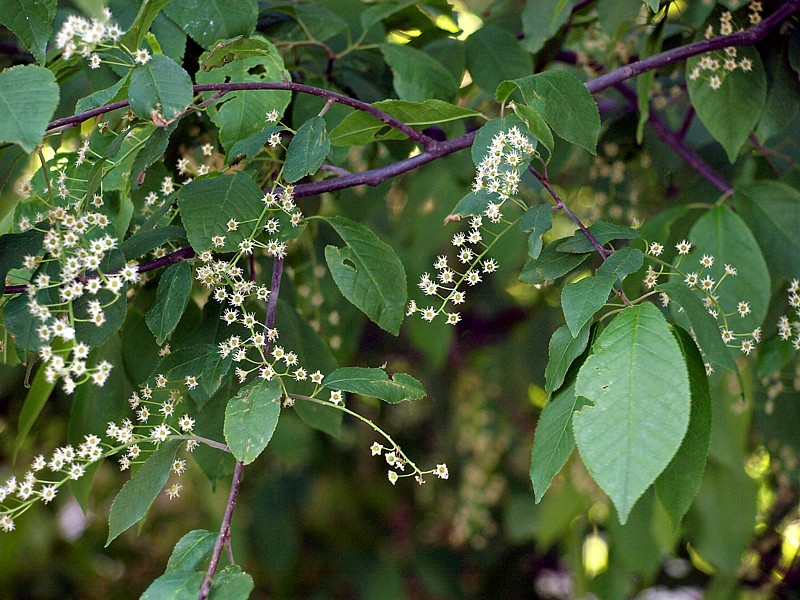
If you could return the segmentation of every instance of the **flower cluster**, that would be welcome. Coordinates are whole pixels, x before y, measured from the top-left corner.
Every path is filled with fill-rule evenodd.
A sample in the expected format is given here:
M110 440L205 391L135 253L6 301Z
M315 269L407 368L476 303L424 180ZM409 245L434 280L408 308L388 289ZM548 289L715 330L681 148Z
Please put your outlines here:
M102 60L95 50L113 47L120 39L122 32L118 25L109 23L113 13L105 7L102 13L102 19L93 19L89 21L79 16L71 15L67 17L55 39L56 47L61 50L64 58L68 59L77 54L88 59L91 69L98 69Z
M689 79L694 81L700 78L707 80L709 87L713 90L719 90L728 74L739 69L746 73L753 70L753 60L745 55L740 58L738 49L732 45L719 52L714 52L703 55L689 74ZM719 35L729 35L734 33L735 27L733 21L733 15L727 10L720 17ZM761 22L762 3L755 1L750 3L749 21L752 25ZM713 26L709 24L705 33L705 39L711 39L716 35Z
M19 231L35 231L41 233L42 247L39 253L25 255L22 259L23 274L16 276L26 283L25 295L27 311L35 324L36 338L26 342L33 349L37 349L45 364L45 379L52 384L61 377L65 393L72 393L78 385L90 380L101 387L111 371L111 364L104 360L93 368L87 365L94 329L103 327L116 302L124 295L125 287L140 280L137 263L132 262L119 267L123 260L117 249L118 239L106 231L111 223L108 215L93 209L102 209L104 202L102 193L95 193L89 198L86 189L87 182L61 168L50 185L40 195L37 191L29 201L47 208L17 221ZM76 162L85 160L86 145L78 154ZM116 261L117 269L108 267Z
M80 479L92 463L124 451L118 460L120 470L126 471L135 463L140 463L162 443L171 437L187 438L186 449L192 452L199 442L192 438L195 420L185 413L179 418L177 410L183 399L182 389L190 389L196 385L196 378L189 376L172 383L163 375L157 375L152 386L148 384L132 394L128 402L135 415L135 419L125 418L119 423L109 422L105 433L106 439L94 434L86 435L83 442L76 448L70 445L58 448L47 459L43 454L35 457L27 473L19 481L14 477L9 478L0 489L0 530L8 532L14 529L14 520L39 500L47 504L55 498L60 487L69 481ZM172 472L179 476L186 470L186 461L177 457L172 464ZM165 489L170 498L178 497L182 485L175 483Z
M436 468L426 471L421 471L412 463L407 458L400 448L395 445L391 447L386 447L376 441L370 447L372 456L383 456L387 463L391 468L388 472L388 479L393 486L402 477L415 477L416 482L421 485L425 483L424 475L432 474L441 479L449 479L449 471L446 464L437 464ZM413 470L407 473L404 472L407 465L411 466Z
M749 301L742 299L737 301L735 308L726 312L721 305L719 293L720 287L726 279L738 275L738 268L726 263L721 276L715 281L710 270L716 262L715 256L704 254L698 259L696 270L682 270L681 266L688 257L692 249L692 243L684 239L675 245L678 255L674 265L670 265L661 261L657 271L652 264L648 266L643 282L646 288L651 289L656 288L660 276L666 274L675 277L680 277L687 286L699 292L703 302L709 313L719 321L720 333L723 342L730 347L738 348L746 355L750 355L762 338L761 327L749 332L734 333L736 316L743 319L752 313ZM664 246L657 242L651 242L648 247L648 254L654 259L664 252ZM662 292L661 297L663 305L668 305L670 299ZM710 365L705 365L708 372L712 371Z
M790 283L787 291L788 297L788 304L790 308L794 309L796 320L793 321L787 313L780 317L778 323L778 334L781 339L786 341L791 340L792 345L795 350L800 351L800 280L794 278Z
M440 314L446 314L446 323L454 325L461 321L460 312L448 310L448 305L458 306L466 301L466 293L461 287L462 283L473 286L481 282L484 275L490 274L497 270L498 264L493 258L486 258L486 254L505 231L492 231L491 225L503 223L508 226L501 210L508 200L523 209L528 207L514 197L519 191L521 171L535 155L534 144L516 127L512 127L506 132L500 132L494 136L487 153L478 166L472 188L475 193L482 191L496 197L498 201L487 201L482 214L473 214L469 219L470 228L467 233L459 232L452 237L452 244L456 249L458 266L451 268L446 255L439 255L433 265L437 272L434 278L428 273L423 274L418 285L425 295L438 297L441 301L438 306L419 307L413 299L408 305L407 316L419 312L424 320L431 322Z

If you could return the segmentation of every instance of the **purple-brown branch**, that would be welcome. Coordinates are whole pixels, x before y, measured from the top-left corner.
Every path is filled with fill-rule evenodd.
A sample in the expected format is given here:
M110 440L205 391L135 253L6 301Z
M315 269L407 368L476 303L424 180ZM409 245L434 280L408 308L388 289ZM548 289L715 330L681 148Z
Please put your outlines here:
M208 84L194 87L194 92L207 91L226 92L236 90L286 90L309 94L333 100L368 113L420 143L425 150L413 157L382 167L366 171L299 185L295 188L295 197L306 197L362 185L373 186L432 161L471 146L476 135L475 131L442 142L438 142L369 104L327 90L290 82L258 82L247 83ZM586 89L595 94L635 76L687 58L729 46L752 45L762 40L778 25L800 10L800 0L789 0L760 23L741 32L698 42L663 52L611 71L585 83ZM705 170L690 154L696 156L660 119L651 114L650 123L663 140L700 173L711 176L708 165ZM47 131L74 126L95 117L128 105L127 99L67 117L55 120L46 127ZM148 271L193 256L194 252L188 245L165 257L140 265L140 271ZM728 191L730 184L714 173L716 180L711 182L721 191ZM25 290L25 285L6 286L5 294L19 293Z

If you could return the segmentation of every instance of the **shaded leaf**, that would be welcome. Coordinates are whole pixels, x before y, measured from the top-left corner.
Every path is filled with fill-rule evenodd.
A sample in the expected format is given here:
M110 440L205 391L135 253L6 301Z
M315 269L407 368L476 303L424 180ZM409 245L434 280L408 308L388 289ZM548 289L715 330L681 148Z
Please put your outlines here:
M173 121L189 104L192 100L193 95L191 79L186 71L172 59L162 54L155 54L145 65L138 65L132 70L128 92L131 110L140 118L146 120L152 120L155 112L168 122Z
M588 258L589 254L577 254L560 252L557 248L564 240L560 239L552 242L545 247L537 258L531 258L524 266L519 276L520 281L533 285L539 284L547 280L557 279L576 268Z
M562 385L569 369L575 359L583 353L588 344L591 324L587 322L581 329L577 336L573 336L568 327L564 324L556 330L551 337L549 344L549 357L545 372L545 390L549 396Z
M587 400L575 394L575 386L574 382L557 391L543 409L536 427L531 455L530 477L535 493L536 503L540 502L552 481L567 461L575 446L575 441L572 430L572 420L574 412L587 404Z
M232 38L239 35L248 35L253 32L256 25L258 13L258 5L257 0L238 0L231 2L224 0L172 0L165 8L165 13L188 35L202 46L208 49L217 40Z
M109 519L109 530L106 546L110 544L116 537L143 518L158 495L162 490L169 476L174 458L181 441L177 440L169 440L162 443L158 449L145 461L136 473L122 488L112 503Z
M57 5L57 0L4 0L0 5L0 23L16 35L19 39L31 52L39 64L44 66L46 59L46 46L51 33Z
M36 256L41 249L44 236L44 232L32 229L22 233L13 233L5 234L0 236L0 297L5 291L6 276L12 269L21 268L24 256L29 255Z
M467 63L467 68L473 80L478 86L491 93L501 81L522 77L530 73L532 69L531 57L522 47L516 36L512 32L497 26L488 24L478 29L467 38L464 43L466 49Z
M162 345L166 339L176 327L182 316L189 299L192 286L192 270L188 263L182 262L169 266L163 273L159 281L155 304L148 312L146 318L147 325L155 337L158 344Z
M681 520L689 508L700 487L710 441L712 412L708 380L701 355L690 335L682 329L676 327L675 334L687 365L691 396L690 418L687 432L677 452L665 469L655 481L655 491L659 501L670 517L674 529L678 528Z
M388 374L380 368L344 367L336 370L325 377L323 385L328 388L350 392L377 398L393 404L405 401L418 400L426 395L425 390L417 379L405 373L395 373L390 380Z
M600 245L604 246L611 241L619 239L635 239L640 237L639 232L629 227L617 225L603 221L599 221L588 227L589 232L592 234ZM583 232L579 229L574 232L573 236L563 241L558 245L558 250L562 252L573 252L577 253L592 252L596 250L591 242Z
M193 571L201 569L205 562L210 556L216 539L217 533L205 530L193 530L184 535L176 544L166 566L166 573L174 571Z
M439 62L431 56L422 51L411 47L394 44L381 44L379 47L387 64L391 67L394 75L393 83L395 91L402 100L421 102L434 98L448 101L454 97L458 89L458 84L448 70Z

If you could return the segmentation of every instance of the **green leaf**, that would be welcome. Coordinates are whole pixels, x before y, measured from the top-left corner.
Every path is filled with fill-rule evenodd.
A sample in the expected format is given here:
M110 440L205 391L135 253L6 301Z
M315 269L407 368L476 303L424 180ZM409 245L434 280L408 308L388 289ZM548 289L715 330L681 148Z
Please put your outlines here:
M435 99L427 100L423 102L411 102L391 99L374 103L373 106L381 110L414 128L423 129L432 125L438 125L470 117L483 117L480 112ZM359 110L355 110L338 124L330 133L331 144L339 146L362 145L377 141L406 139L406 135L387 125L376 117Z
M161 11L172 0L144 0L141 4L132 25L128 29L124 35L120 38L119 43L134 51L142 47L142 43L151 26Z
M616 225L602 221L599 221L587 228L595 238L600 245L604 246L611 241L619 239L635 239L640 237L639 232L629 227ZM567 252L582 253L596 251L591 242L581 230L576 230L573 236L559 244L558 250L562 252Z
M31 229L22 233L13 233L5 234L0 236L0 297L5 291L5 282L7 274L13 269L22 267L22 262L25 255L29 255L36 256L41 249L44 236L44 232Z
M689 265L698 265L699 258L706 253L716 258L713 266L703 271L719 282L724 273L724 264L728 263L738 270L738 276L727 278L714 293L719 296L719 303L724 313L729 314L736 312L738 302L743 301L749 302L752 313L743 318L736 315L731 327L737 332L750 332L762 325L769 303L771 284L769 271L760 249L751 232L739 216L726 206L717 206L698 220L689 232L689 239L694 245L692 251L685 259ZM686 272L695 270L691 267L681 267Z
M176 327L182 316L189 299L192 286L192 270L188 263L182 262L168 267L162 275L159 281L155 305L148 311L146 318L147 325L155 337L158 344L162 345L166 339Z
M546 246L538 257L528 260L519 276L521 282L533 285L540 284L545 281L559 278L577 267L587 259L589 254L577 254L560 252L557 248L559 244L564 243L564 238L552 242Z
M730 71L720 70L716 76L711 71L702 71L699 66L700 56L687 59L686 72L691 74L697 68L699 75L694 79L688 76L686 82L690 100L698 116L709 132L724 148L731 163L735 162L740 150L758 121L766 100L767 86L765 71L759 54L755 49L746 47L737 47L737 62L747 58L753 66L749 72L745 72L740 68ZM712 76L720 77L721 83L718 89L712 89L710 84Z
M253 462L266 447L277 425L281 408L280 399L283 393L280 383L276 378L270 381L256 379L241 389L238 394L228 402L225 413L224 434L227 444L236 459L246 464Z
M40 367L37 372L31 385L27 392L18 418L17 427L17 434L15 439L12 457L12 462L15 462L18 452L24 445L28 435L56 385L55 380L51 383L47 382L45 375L45 367Z
M557 134L567 141L581 146L596 155L596 145L599 134L600 120L598 109L593 97L583 84L576 77L565 71L546 71L533 75L501 83L496 94L498 101L504 102L516 86L521 91L525 103L537 111Z
M636 142L641 145L643 140L644 131L644 127L648 120L650 112L650 94L653 83L655 79L656 70L651 70L639 75L636 79L637 105L639 115L636 133ZM664 29L667 22L667 18L662 18L656 25L654 29L648 36L643 45L642 59L647 58L662 51Z
M659 501L670 517L674 529L678 528L681 520L689 508L700 487L710 441L712 412L708 380L701 355L689 334L681 328L675 328L675 336L679 344L688 368L691 397L690 419L687 432L677 452L668 465L655 481L655 491Z
M788 280L797 277L800 261L800 191L780 181L761 180L750 183L736 189L735 204L738 214L750 228L759 244L767 263L774 272Z
M230 356L223 359L219 354L217 346L209 343L204 344L193 344L173 351L158 364L157 371L164 374L169 380L181 380L189 375L196 376L206 394L214 394L220 387L230 367L232 360ZM198 403L199 395L195 395L197 390L190 390L189 394L193 397L200 408L209 398L204 398Z
M623 525L638 498L665 468L677 451L688 427L691 397L687 371L680 348L660 311L652 303L627 308L615 317L593 345L593 352L578 372L575 392L592 402L573 415L574 433L581 456L590 474L612 500Z
M552 207L547 204L538 204L528 209L521 219L520 226L521 230L530 234L528 238L528 253L529 257L535 259L539 257L543 246L542 236L552 228Z
M297 21L303 31L309 38L319 41L326 41L348 28L348 22L331 10L319 3L285 3L274 6L273 11L289 14Z
M322 217L335 230L345 242L345 247L325 246L325 257L333 278L343 295L380 327L390 333L397 335L404 316L407 295L405 271L399 258L393 249L364 225L342 217Z
M170 137L177 127L179 122L175 121L165 127L158 127L146 140L139 151L137 153L130 170L131 176L130 187L134 189L139 189L144 180L143 175L146 169L158 160L162 158L167 149Z
M136 65L131 74L128 92L131 110L141 119L155 121L160 124L153 116L157 114L161 120L171 123L191 102L193 95L191 79L186 71L172 59L162 54L155 54L145 65Z
M493 119L484 124L479 130L472 145L470 152L474 165L478 166L487 154L494 138L499 132L507 132L510 128L515 127L519 128L523 134L529 135L526 124L515 115L509 115L504 117Z
M262 202L263 193L253 180L245 174L238 172L230 175L222 175L206 179L195 179L180 189L177 198L183 224L186 230L190 245L198 252L213 247L212 238L219 235L225 237L225 244L216 250L223 252L237 251L239 243L254 233L254 223L260 216L264 206ZM228 231L228 222L232 219L240 223L236 231Z
M517 117L525 123L528 129L535 137L548 150L548 154L552 156L555 142L550 128L538 111L525 104L518 103L514 105L514 111Z
M531 458L530 478L534 489L536 502L540 502L555 476L563 467L576 445L572 430L573 413L587 404L585 399L575 394L575 386L574 382L558 390L547 403L541 414L535 430Z
M206 560L210 557L217 535L217 533L205 530L193 530L184 535L176 544L166 566L166 573L177 571L194 571L202 568Z
M0 23L16 35L19 39L32 53L40 65L44 66L46 59L46 46L51 33L57 5L57 0L41 0L33 2L29 0L4 0L0 5Z
M119 246L126 260L131 260L139 258L168 242L172 242L179 245L185 245L187 242L186 233L183 228L174 226L167 226L149 230L141 231L135 234L126 240Z
M0 73L0 142L10 142L19 144L25 152L31 153L44 137L46 128L58 105L60 94L56 78L50 70L34 65L23 65L7 69ZM22 89L26 93L19 93Z
M626 276L639 270L643 266L644 256L642 251L634 248L621 248L610 255L596 271L596 275L603 276L607 275L616 277L619 280L623 280Z
M498 199L494 193L489 192L485 187L479 190L470 192L461 199L452 210L452 214L460 215L462 217L473 215L482 215L490 202L496 201Z
M248 35L252 33L257 23L258 11L258 0L237 0L233 2L225 0L172 0L166 7L165 12L183 31L198 43L205 48L209 48L218 40L232 38L239 35Z
M136 473L122 488L112 503L109 519L109 532L106 547L120 534L143 518L158 495L162 490L169 476L175 455L181 443L181 440L169 440L162 443L158 449L148 458Z
M380 44L379 47L386 62L393 71L393 86L400 99L415 102L422 102L429 99L436 98L447 101L451 100L455 95L458 89L458 84L448 70L438 61L424 52L411 47L394 44Z
M536 0L535 2L527 2L522 9L521 16L523 32L525 36L524 40L525 46L529 52L536 53L544 47L545 42L554 36L571 15L572 8L578 0Z
M697 341L707 361L714 366L719 366L728 370L736 371L736 365L730 353L721 338L719 326L717 322L704 306L697 293L691 290L683 283L675 281L657 286L657 290L667 294L671 302L681 307L696 337Z
M656 13L659 11L660 5L660 0L643 0L644 4L645 4L654 12L652 13Z
M262 131L268 124L265 120L268 111L277 111L279 116L283 114L291 99L291 93L287 91L271 90L256 90L229 92L214 103L208 106L207 111L212 121L219 129L219 140L228 153L236 143ZM270 82L291 80L291 76L284 68L278 52L270 42L263 40L273 49L274 59L258 56L234 61L208 71L199 71L196 75L197 83L204 84L230 82ZM201 64L206 59L201 56Z
M242 140L238 141L229 149L227 157L229 163L245 159L251 159L266 145L268 140L271 135L286 130L283 126L277 126L268 127Z
M75 113L84 112L128 97L127 93L131 71L128 71L124 77L111 86L92 93L78 100L75 106Z
M215 68L219 68L234 61L252 58L260 58L269 57L282 68L282 60L275 47L271 42L261 38L247 38L239 36L220 42L206 55L201 65L202 71L209 71Z
M516 36L506 29L492 25L484 25L469 36L464 43L466 51L467 63L467 68L476 85L491 93L497 86L502 81L525 76L532 71L531 57L522 47Z
M578 336L585 324L589 323L594 315L605 303L616 280L615 276L606 276L587 277L566 285L562 290L561 301L566 323L573 336Z
M402 402L422 399L426 394L425 390L417 379L405 373L395 373L390 380L385 370L377 368L344 367L336 370L325 377L323 385L329 388L374 397L385 401L391 404Z
M254 587L254 583L250 575L241 571L239 565L227 565L215 575L209 598L209 600L247 600Z
M331 146L331 142L328 136L324 119L320 116L315 116L302 124L287 148L286 159L283 176L288 182L293 183L307 175L315 173L327 156Z
M195 600L201 587L205 577L205 573L193 571L177 571L173 572L168 572L154 580L141 596L139 600Z
M568 327L564 324L554 332L549 343L549 357L545 371L545 390L548 396L562 386L568 371L574 360L580 356L586 348L590 337L590 324L586 323L581 329L577 336L573 336Z

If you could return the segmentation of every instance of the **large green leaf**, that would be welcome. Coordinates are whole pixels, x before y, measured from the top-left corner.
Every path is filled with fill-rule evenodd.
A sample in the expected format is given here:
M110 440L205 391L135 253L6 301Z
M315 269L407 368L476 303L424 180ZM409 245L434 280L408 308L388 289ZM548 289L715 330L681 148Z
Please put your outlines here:
M168 122L174 120L188 105L192 100L193 95L191 79L186 71L172 59L162 54L155 54L145 65L137 65L131 74L128 92L131 110L141 119L158 121L159 118ZM154 115L161 115L154 120Z
M406 124L416 128L421 128L450 122L470 117L482 116L480 112L435 99L426 100L422 102L413 102L391 99L374 103L373 105ZM406 139L406 135L390 127L376 117L359 110L355 110L330 132L331 143L335 145L360 145L382 140Z
M258 14L258 0L237 0L233 2L225 0L172 0L165 8L165 13L189 36L205 48L209 48L219 40L252 33L256 25Z
M597 106L591 94L577 78L568 72L560 71L547 71L522 78L504 82L497 87L497 99L504 102L511 94L515 87L519 89L526 104L535 109L558 135L567 141L582 146L594 155L600 127L600 118Z
M215 575L212 588L209 596L209 600L247 600L254 587L254 583L250 575L241 571L238 565L232 564L226 566Z
M176 327L182 316L189 299L192 286L192 270L186 261L169 266L160 278L157 291L156 302L147 314L146 321L148 327L156 338L157 342L160 346Z
M241 389L238 394L229 400L225 413L224 431L225 439L234 457L245 464L253 462L262 452L271 438L279 419L281 407L280 399L283 393L280 383L276 378L270 381L256 379Z
M536 53L544 46L545 42L551 38L569 18L573 7L578 0L537 0L533 2L526 2L521 13L522 27L525 35L524 43L527 50L532 53Z
M534 489L536 502L540 502L555 476L565 464L575 446L575 441L572 430L573 413L588 403L585 399L575 394L574 382L562 388L550 398L541 414L536 427L531 455L530 477Z
M315 116L301 125L287 148L285 165L283 173L283 177L289 182L295 182L305 176L316 172L327 156L331 146L331 142L328 136L324 119L320 116Z
M525 76L532 71L531 57L523 48L517 38L511 31L492 25L485 25L477 30L468 37L464 44L466 49L467 67L474 82L486 91L492 93L500 82Z
M602 276L587 277L566 285L562 290L561 301L566 323L573 336L577 336L594 315L605 303L616 280L614 276Z
M386 62L391 68L394 74L393 85L400 99L415 102L422 102L429 99L436 98L447 101L451 100L455 95L458 89L458 84L448 70L439 62L431 56L422 51L411 47L394 44L381 44L380 49Z
M393 249L368 228L361 224L343 217L323 217L336 231L347 244L341 248L329 245L325 249L325 256L333 278L343 295L385 331L397 335L404 316L407 293L406 288L406 276L402 263Z
M655 491L659 501L669 515L675 530L691 504L700 486L708 452L711 432L711 401L708 380L701 355L690 335L678 327L675 333L688 368L691 397L690 419L686 435L680 447L668 465L655 481Z
M587 322L581 329L576 336L573 336L568 327L564 324L556 330L551 337L549 344L549 356L545 372L545 390L549 396L562 385L569 369L575 359L581 355L588 344L591 325Z
M151 26L161 11L172 0L144 0L141 4L132 24L120 39L119 43L130 49L135 51L141 47L143 41Z
M689 232L689 239L695 245L687 258L689 264L680 266L684 272L694 271L700 257L705 254L715 257L714 265L703 271L719 282L724 272L724 264L729 264L738 270L738 275L734 277L728 276L715 292L723 312L727 314L736 313L738 301L747 301L752 312L741 319L737 314L728 318L728 328L738 333L750 333L762 324L768 308L771 285L769 270L754 236L739 216L726 206L718 206L708 212L696 222Z
M202 567L212 552L217 533L206 530L193 530L184 535L176 544L166 566L166 572L177 571L195 571Z
M766 100L767 83L764 69L759 53L754 49L743 46L737 48L737 62L747 58L752 65L748 73L739 68L719 74L721 81L718 89L713 89L710 84L712 75L710 71L701 71L699 76L694 79L688 77L686 82L691 102L699 118L711 134L724 148L731 163L735 162L739 151L758 121ZM697 68L702 56L697 56L687 59L686 72L690 73Z
M164 486L169 476L174 458L178 448L181 444L180 440L169 440L162 443L158 449L148 458L136 473L122 488L112 503L109 519L109 530L106 546L110 544L117 536L142 519Z
M58 0L4 0L0 5L0 23L14 33L31 52L39 64L44 65L46 58L46 46L51 34Z
M256 37L252 38L239 36L219 43L206 55L201 67L204 72L215 68L219 68L233 61L256 57L271 57L271 60L282 61L273 44L267 40Z
M767 262L772 270L788 280L797 277L800 261L800 191L780 181L761 180L736 188L735 203L738 214L747 223L757 240Z
M253 180L245 174L238 172L230 175L222 175L211 178L194 180L179 190L177 201L183 223L191 246L198 252L212 247L212 237L220 235L225 237L225 243L219 250L225 252L238 251L238 244L254 232L254 220L259 218L264 206L262 202L263 193ZM227 223L232 219L240 223L236 230L230 232Z
M19 144L26 152L31 153L41 141L45 133L46 127L58 106L60 94L56 78L50 70L34 65L23 65L7 69L0 73L0 142L10 142Z
M736 366L731 354L726 347L720 336L720 330L717 322L704 306L697 293L691 290L684 283L675 281L666 283L658 286L657 290L667 294L671 301L681 308L695 335L699 346L702 350L706 359L712 366L717 365L729 370L736 371Z
M187 242L186 233L183 228L174 226L167 226L154 229L141 231L135 234L126 240L120 245L120 249L127 260L137 259L168 242L173 242L180 245L185 245Z
M561 252L556 248L565 240L559 239L546 245L537 258L531 258L524 266L519 276L519 280L525 283L533 285L540 284L547 280L556 279L571 271L581 264L589 257L589 253L579 254Z
M219 140L226 151L230 151L235 143L263 130L268 123L265 119L268 112L275 110L282 116L291 99L291 93L287 91L270 90L228 92L219 100L208 107L207 111L213 122L219 129ZM284 68L278 52L269 41L261 40L274 50L271 57L256 56L234 61L208 71L199 71L196 75L197 83L204 84L230 82L264 82L289 81L292 77ZM205 55L201 59L201 65L205 59Z
M422 399L426 394L425 390L417 379L405 373L396 373L390 379L385 370L377 368L344 367L336 370L325 377L323 385L332 389L345 391L378 398L392 404L401 402Z
M664 469L677 451L688 427L691 399L688 375L681 350L661 312L652 303L625 308L603 331L593 346L593 352L578 372L575 392L592 402L573 415L574 433L581 456L590 474L611 499L616 507L621 523L625 522L635 502Z
M205 573L197 571L175 571L168 572L154 580L141 596L139 600L195 600L205 577Z

